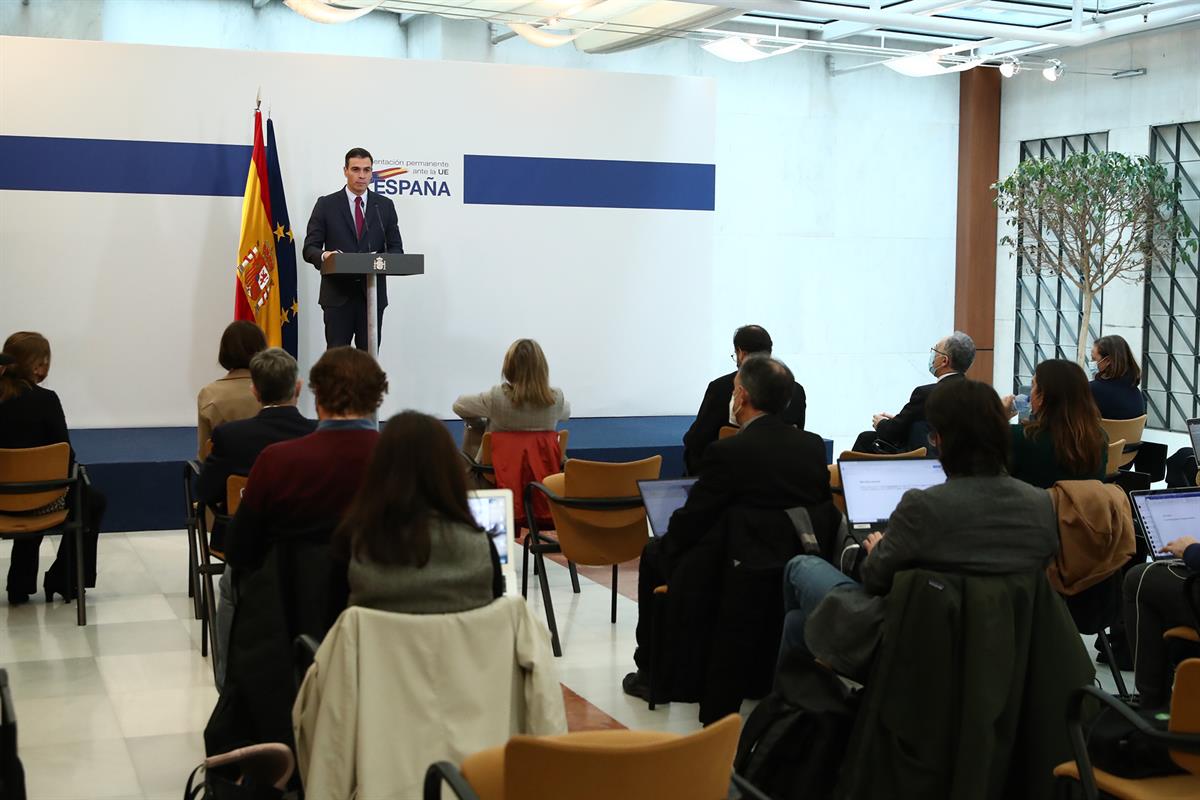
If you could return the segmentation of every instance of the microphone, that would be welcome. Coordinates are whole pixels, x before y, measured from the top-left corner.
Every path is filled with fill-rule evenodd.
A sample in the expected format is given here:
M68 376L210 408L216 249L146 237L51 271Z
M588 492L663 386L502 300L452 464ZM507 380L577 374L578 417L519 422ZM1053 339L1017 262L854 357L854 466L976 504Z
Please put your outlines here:
M374 208L381 232L383 236L383 248L381 252L387 253L386 229L383 225L380 214L378 205L376 204Z

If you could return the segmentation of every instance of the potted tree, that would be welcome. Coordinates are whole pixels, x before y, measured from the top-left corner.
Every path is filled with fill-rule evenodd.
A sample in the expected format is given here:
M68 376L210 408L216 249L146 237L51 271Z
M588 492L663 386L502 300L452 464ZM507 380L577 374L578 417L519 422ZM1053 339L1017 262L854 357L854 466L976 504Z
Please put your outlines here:
M1168 260L1175 256L1174 248L1196 249L1196 239L1188 239L1184 215L1171 213L1178 201L1179 183L1169 177L1164 167L1146 158L1111 152L1076 153L1064 159L1029 159L1021 162L1013 174L991 186L996 193L995 204L1005 216L1011 230L999 240L1023 260L1022 268L1033 274L1062 277L1078 288L1082 301L1075 360L1083 366L1089 347L1087 336L1095 296L1116 278L1136 282L1145 281L1156 258Z

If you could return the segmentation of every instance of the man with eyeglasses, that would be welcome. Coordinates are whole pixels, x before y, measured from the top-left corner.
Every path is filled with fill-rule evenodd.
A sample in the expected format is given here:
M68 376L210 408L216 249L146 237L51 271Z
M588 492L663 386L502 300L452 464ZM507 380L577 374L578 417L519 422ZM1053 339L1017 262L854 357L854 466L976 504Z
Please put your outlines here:
M729 356L735 365L736 370L710 381L695 420L683 437L685 469L688 475L697 475L704 449L718 439L723 426L738 427L732 412L734 378L745 359L753 355L772 355L773 342L769 334L762 326L746 325L737 329L733 338L734 353ZM791 400L787 407L780 415L784 422L803 431L805 422L806 398L803 386L794 382Z
M934 382L916 387L912 392L909 400L897 415L882 413L873 415L873 430L864 432L858 436L853 447L855 452L878 453L900 452L927 446L925 439L928 429L925 420L925 402L938 384L945 380L961 378L974 361L976 349L972 338L960 331L956 331L930 348L928 370L936 378Z

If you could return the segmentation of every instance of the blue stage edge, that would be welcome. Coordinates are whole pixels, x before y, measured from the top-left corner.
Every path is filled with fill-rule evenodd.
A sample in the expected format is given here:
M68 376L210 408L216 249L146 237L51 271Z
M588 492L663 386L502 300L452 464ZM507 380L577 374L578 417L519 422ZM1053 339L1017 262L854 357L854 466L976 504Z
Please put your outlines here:
M79 461L86 465L94 485L108 496L108 506L103 531L171 530L183 528L185 512L182 479L185 461L196 457L196 431L194 427L82 429L70 433ZM612 417L572 419L565 427L570 431L569 457L601 461L630 461L657 455L663 456L662 477L679 477L683 471L682 437L694 418L689 416L659 416L651 417ZM460 443L463 425L459 420L445 422ZM832 460L832 441L826 440L827 460Z

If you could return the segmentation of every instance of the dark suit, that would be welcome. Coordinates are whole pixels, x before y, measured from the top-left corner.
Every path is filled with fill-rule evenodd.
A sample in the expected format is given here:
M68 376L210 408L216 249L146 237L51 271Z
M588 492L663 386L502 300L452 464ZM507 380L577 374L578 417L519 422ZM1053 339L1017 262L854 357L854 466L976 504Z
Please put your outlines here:
M649 640L649 611L652 607L654 588L669 581L673 569L687 553L708 536L728 509L735 508L774 510L813 506L830 501L831 495L824 443L820 436L793 428L781 416L768 415L756 419L736 435L712 443L706 450L700 465L698 480L693 486L685 504L672 515L665 535L648 543L644 548L639 568L639 619L637 629L639 648L644 650Z
M875 430L863 432L857 439L853 447L855 452L875 452L874 439L881 439L900 449L908 449L910 445L914 447L925 446L924 442L918 444L910 441L911 430L914 423L925 423L925 403L940 382L936 382L919 386L914 389L909 400L897 415L889 419L881 420ZM947 375L941 380L944 382L964 377L962 373L955 372Z
M248 419L233 421L219 426L212 432L212 451L204 463L197 481L197 499L205 505L224 506L227 479L232 475L248 475L260 452L271 444L304 436L316 430L317 422L303 417L295 406L277 406L262 409L257 415Z
M718 439L721 427L728 425L729 404L733 389L736 371L710 381L694 421L683 437L685 466L689 476L698 474L702 457L707 446ZM803 430L805 424L806 398L803 386L794 382L792 398L788 406L780 416L787 423Z
M0 404L0 448L21 449L45 446L70 441L61 402L56 393L36 384ZM15 594L35 594L39 549L42 536L23 536L13 540L7 583L8 591ZM84 500L84 577L87 588L95 587L96 579L96 559L98 534L106 506L105 495L88 486ZM57 557L45 576L44 585L73 596L73 578L68 575L67 565L73 552L73 544L68 536L62 536ZM68 496L67 507L72 508L73 497Z
M391 200L372 191L365 193L363 236L357 234L345 186L335 192L319 198L310 217L303 249L303 258L320 271L322 266L322 252L338 250L349 253L369 253L374 252L403 253L403 245L394 204ZM324 314L327 347L350 345L352 338L359 349L366 349L366 278L361 275L323 275L319 298ZM388 303L385 277L377 278L377 293L379 329L381 335L383 311Z

